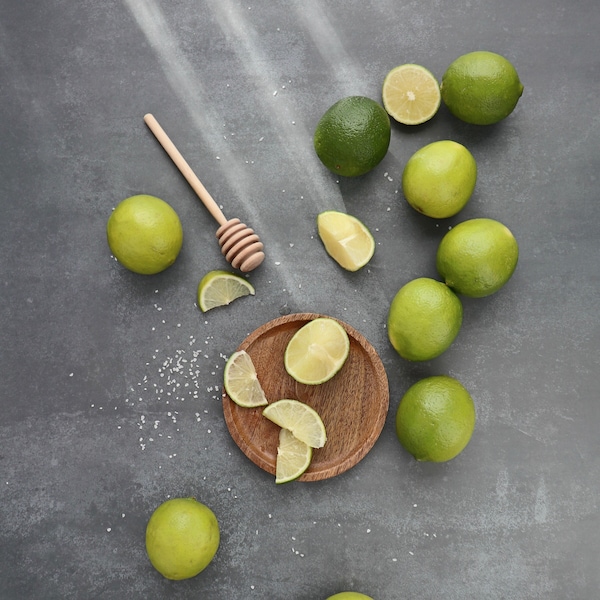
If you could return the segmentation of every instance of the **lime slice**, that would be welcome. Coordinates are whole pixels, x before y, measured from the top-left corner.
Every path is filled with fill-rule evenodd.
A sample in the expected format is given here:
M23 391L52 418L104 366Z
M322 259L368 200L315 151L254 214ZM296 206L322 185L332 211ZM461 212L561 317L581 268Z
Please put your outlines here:
M224 373L224 384L225 390L233 402L242 407L248 408L267 405L268 403L266 397L258 379L254 365L251 358L248 353L242 350L236 352L230 356L225 366Z
M358 219L348 214L336 211L326 211L318 214L317 221L318 232L327 252L340 266L349 271L356 271L366 265L373 256L375 249L375 241L368 228Z
M334 319L326 317L320 317L309 322L298 330L289 341L284 354L284 363L287 373L298 382L309 385L317 385L325 382L332 378L342 367L348 357L350 345L348 335L344 328Z
M215 270L209 272L203 277L198 286L197 299L199 308L204 312L213 308L229 304L234 300L243 296L255 294L255 289L247 280L236 274L220 270Z
M271 421L283 428L288 430L299 440L303 442L312 448L318 448L323 447L326 441L326 431L322 420L318 413L310 406L297 400L289 399L282 399L270 404L264 409L262 414Z
M383 83L382 96L383 104L389 115L402 124L413 125L424 123L433 117L438 110L441 100L441 95L438 82L430 71L420 65L412 64L405 64L392 69L386 76Z
M288 429L281 428L279 438L279 445L277 450L276 469L276 476L275 483L280 484L289 482L299 478L308 468L311 462L313 449L309 445L295 437Z

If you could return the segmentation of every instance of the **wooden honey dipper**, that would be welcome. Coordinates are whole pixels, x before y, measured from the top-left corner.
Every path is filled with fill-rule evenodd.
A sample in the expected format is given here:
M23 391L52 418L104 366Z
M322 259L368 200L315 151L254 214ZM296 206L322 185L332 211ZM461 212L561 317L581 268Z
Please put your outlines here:
M235 268L243 272L251 271L260 265L265 257L263 250L264 246L254 231L237 218L227 220L220 208L152 114L145 114L144 121L208 210L220 226L216 233L223 254L228 262Z

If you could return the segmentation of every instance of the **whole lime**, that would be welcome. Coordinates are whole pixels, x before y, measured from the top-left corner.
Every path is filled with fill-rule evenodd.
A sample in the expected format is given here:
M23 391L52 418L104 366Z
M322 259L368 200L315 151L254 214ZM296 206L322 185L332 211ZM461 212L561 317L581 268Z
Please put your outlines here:
M487 51L476 51L461 56L451 63L443 76L440 88L442 99L453 115L468 123L482 125L493 124L503 119L512 113L523 92L524 87L513 65L501 55Z
M471 438L475 424L476 416L474 403L469 393L459 381L449 376L432 376L421 380L411 386L401 399L396 415L396 433L401 445L419 461L445 462L457 456L467 445Z
M471 152L463 145L450 140L441 140L429 144L415 152L406 163L402 177L402 187L405 198L414 209L430 217L437 218L446 218L457 214L468 202L475 188L477 176L477 164Z
M364 594L356 592L350 591L345 592L341 592L327 598L326 600L373 600L373 598Z
M152 514L146 528L146 550L151 563L166 579L179 580L194 577L207 567L216 553L220 540L220 531L217 518L210 508L193 498L177 498L164 501Z
M166 269L175 261L182 247L183 237L182 225L176 212L168 203L156 197L148 195L135 195L120 202L111 214L107 223L107 239L110 250L116 259L129 270L141 274L156 274Z
M362 175L376 167L385 156L388 150L391 137L391 128L389 116L383 107L373 100L363 96L349 96L338 101L327 110L318 123L314 135L314 147L318 157L326 167L336 174L349 177Z
M488 296L502 288L512 276L516 268L519 254L518 244L512 232L503 224L495 220L487 218L478 218L461 222L444 235L438 247L436 258L437 270L448 286L457 293L476 298Z
M388 336L393 347L403 358L413 361L427 361L440 355L450 346L458 334L462 324L463 310L461 301L444 283L424 277L412 280L403 286L397 293L391 303L387 320Z

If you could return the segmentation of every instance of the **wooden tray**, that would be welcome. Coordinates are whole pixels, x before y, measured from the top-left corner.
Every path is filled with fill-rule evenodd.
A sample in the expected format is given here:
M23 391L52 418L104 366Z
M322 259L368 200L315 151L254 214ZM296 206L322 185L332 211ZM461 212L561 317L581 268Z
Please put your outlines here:
M267 323L250 334L237 349L249 352L269 403L286 397L303 401L317 410L324 422L328 438L324 447L314 451L311 465L299 481L315 481L330 478L346 471L359 462L372 448L383 429L389 405L389 393L387 376L380 358L369 342L351 326L338 320L348 333L350 341L349 357L340 371L329 382L314 386L299 384L287 374L283 361L285 348L295 332L308 322L323 315L308 313L285 315ZM262 416L262 407L252 409L239 407L223 392L224 417L231 435L240 448L257 466L274 475L279 432L279 427Z

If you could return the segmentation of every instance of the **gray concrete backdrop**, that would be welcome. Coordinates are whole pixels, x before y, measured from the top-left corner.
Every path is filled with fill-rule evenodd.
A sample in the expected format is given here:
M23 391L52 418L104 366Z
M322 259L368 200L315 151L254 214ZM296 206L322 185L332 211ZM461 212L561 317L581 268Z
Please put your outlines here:
M0 0L0 341L0 599L101 599L321 600L346 588L364 592L377 600L595 600L600 597L599 276L600 9L596 0L332 1L213 0ZM220 398L224 362L249 332L281 314L308 311L333 315L356 327L378 350L390 379L390 411L382 435L366 458L347 473L325 482L276 487L272 477L254 466L233 443L223 420ZM514 114L494 127L462 124L443 107L430 123L412 130L394 124L389 154L374 171L358 179L338 180L321 165L312 148L312 133L322 113L339 98L357 93L378 100L384 75L403 62L421 63L440 79L452 59L478 48L501 53L514 63L526 88ZM520 263L510 283L495 296L465 303L464 327L450 350L430 363L410 364L396 355L386 338L386 311L395 292L412 277L436 276L434 258L438 241L451 224L482 215L510 226L520 244ZM144 113L153 112L229 217L238 216L259 231L268 252L265 263L250 277L257 295L203 315L195 305L196 285L208 269L227 268L215 240L215 223L143 123ZM464 453L446 465L419 464L400 447L394 432L395 410L404 391L420 377L447 373L461 380L476 401L478 419L474 437ZM194 495L214 509L222 526L222 544L214 561L197 579L176 583L165 580L150 566L144 551L144 527L154 508L168 497ZM117 202L138 192L156 195L171 203L183 221L185 243L177 263L161 275L146 277L127 272L111 258L105 239L105 223ZM478 161L479 178L473 199L459 216L442 222L417 215L403 199L399 181L405 162L419 147L442 138L465 143ZM366 222L377 240L376 254L368 267L355 274L343 272L326 256L316 233L315 216L324 209L345 210Z

